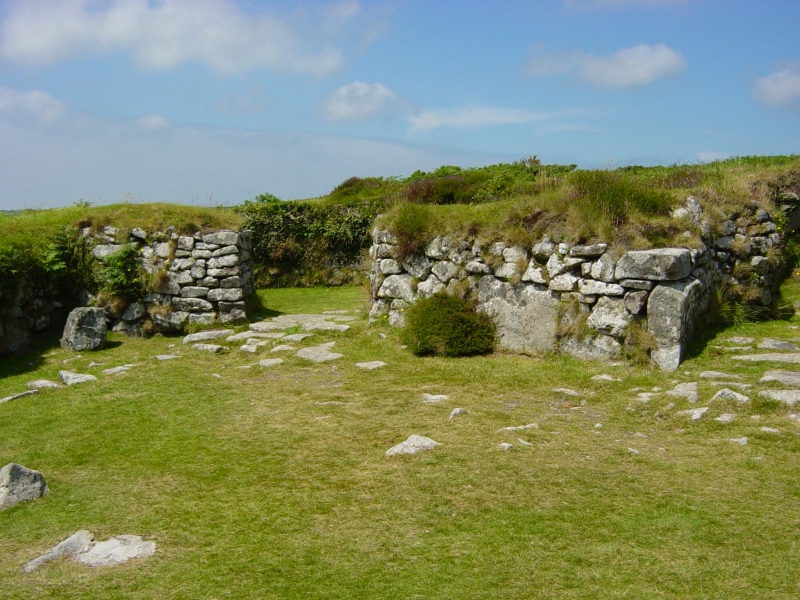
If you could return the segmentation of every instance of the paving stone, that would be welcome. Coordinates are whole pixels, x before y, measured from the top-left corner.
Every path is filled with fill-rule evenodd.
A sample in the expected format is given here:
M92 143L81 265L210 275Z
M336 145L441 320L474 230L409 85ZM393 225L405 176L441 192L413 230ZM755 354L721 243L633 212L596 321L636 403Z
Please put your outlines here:
M126 364L128 365L123 365L103 370L101 374L108 375L118 375L122 373L126 372L136 365L130 364Z
M282 339L286 334L276 332L272 333L263 333L251 331L245 331L228 337L227 336L226 341L231 342L236 342L244 340L257 339Z
M275 358L271 359L266 359L259 361L259 365L265 367L269 367L278 365L284 362L283 359L279 358Z
M711 381L710 385L717 387L722 387L722 386L734 388L742 390L746 390L752 388L751 384L740 383L727 381Z
M774 353L772 354L764 354L742 355L730 357L734 360L738 360L748 362L782 362L787 363L800 364L800 353Z
M760 428L760 431L767 433L773 434L777 434L781 432L780 431L779 429L764 426Z
M132 559L140 559L150 557L155 553L156 545L151 541L144 541L141 537L133 535L120 535L103 542L95 543L89 550L75 555L74 560L91 567L101 567L122 564Z
M749 397L739 393L733 391L727 388L723 388L716 393L710 400L712 402L716 400L734 401L738 403L742 404L746 403L750 401Z
M776 382L791 386L800 387L800 372L780 370L771 370L766 372L759 382L762 383Z
M742 336L736 336L725 339L724 342L729 342L735 344L752 344L755 340L755 338Z
M30 561L23 566L23 573L30 573L47 563L63 557L72 557L80 553L87 551L92 545L94 538L93 534L86 530L80 530L55 546L46 553Z
M64 384L68 386L74 385L87 382L95 381L98 379L94 376L89 374L79 374L72 372L63 370L59 372L59 376Z
M313 336L313 334L305 333L298 333L294 334L287 335L281 339L282 341L301 342L306 339Z
M747 445L748 441L748 437L740 437L738 438L732 438L728 441L741 445Z
M166 361L176 359L181 357L179 355L169 354L162 354L164 355L159 355L155 356L155 359L161 361Z
M348 325L326 321L316 321L316 322L303 323L302 327L304 331L331 331L344 332L349 330L350 326Z
M736 415L732 413L725 413L714 419L714 420L719 422L722 423L728 423L732 422L735 418Z
M716 379L720 380L725 379L741 380L742 378L740 375L730 374L722 372L712 371L704 371L699 374L699 378L704 379Z
M371 361L367 362L355 363L356 367L370 371L387 365L387 363L380 361Z
M509 432L525 430L530 429L539 429L539 425L536 423L530 423L530 424L519 426L509 426L500 428L496 431L499 433L504 432Z
M683 383L676 385L674 389L666 392L667 394L672 396L683 397L691 403L696 403L698 400L698 394L697 392L698 382L689 382L687 383Z
M583 394L572 389L566 388L555 388L551 390L554 393L574 397L579 397L583 395Z
M272 353L276 352L294 350L295 348L294 346L287 344L279 344L271 349L270 352Z
M502 443L498 444L499 449L504 451L508 451L512 449L513 445L509 443Z
M611 375L607 374L599 374L592 377L591 376L591 380L596 381L620 382L623 380L619 378L615 378Z
M54 389L65 387L57 382L43 379L39 379L28 382L26 385L30 390Z
M225 329L221 330L216 330L199 332L197 333L188 335L183 338L183 344L213 340L222 337L229 336L235 332L231 329Z
M767 390L759 392L758 396L764 398L781 402L793 407L796 403L800 402L800 390Z
M262 321L249 324L249 330L261 333L281 331L294 326L294 323L267 321Z
M790 351L792 352L800 350L797 345L789 342L768 338L764 338L757 346L757 348L762 349L777 350Z
M330 352L330 348L334 345L334 342L330 342L319 346L304 348L297 352L295 356L317 363L339 359L345 355L342 354Z
M212 353L226 353L230 351L228 347L212 344L195 344L191 347L196 350L201 351Z

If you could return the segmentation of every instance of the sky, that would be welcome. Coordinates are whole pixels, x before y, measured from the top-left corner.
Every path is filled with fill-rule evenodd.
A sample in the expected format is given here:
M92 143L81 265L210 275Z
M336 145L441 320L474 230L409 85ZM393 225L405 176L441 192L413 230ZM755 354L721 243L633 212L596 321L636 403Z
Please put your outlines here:
M93 203L166 201L210 205L232 205L267 191L285 200L323 195L350 176L403 176L442 165L479 166L537 155L542 161L590 168L707 162L737 155L800 154L800 0L385 0L343 0L332 2L233 0L0 0L0 210L66 206L82 199Z

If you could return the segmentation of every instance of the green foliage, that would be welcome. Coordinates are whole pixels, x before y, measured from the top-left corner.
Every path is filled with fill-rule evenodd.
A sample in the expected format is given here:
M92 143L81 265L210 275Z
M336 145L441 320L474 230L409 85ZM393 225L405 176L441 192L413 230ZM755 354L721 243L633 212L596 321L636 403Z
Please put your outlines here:
M401 260L421 252L430 240L430 230L432 223L431 212L427 207L409 203L402 203L397 211L394 222L393 231L398 239L398 248Z
M708 322L714 325L728 326L754 322L763 319L766 315L766 310L762 307L757 306L752 303L753 298L748 294L748 289L741 285L734 285L727 281L721 281L713 290L711 294L708 315Z
M139 252L134 246L128 245L104 259L104 267L100 270L99 279L101 289L112 296L121 296L130 301L140 300L146 292L146 285L143 271L139 263Z
M572 190L569 200L588 218L594 220L609 220L616 223L626 221L633 215L654 216L667 214L675 199L670 193L645 186L621 171L586 170L573 173L569 180Z
M261 194L254 197L253 199L244 201L244 205L259 204L265 204L276 203L281 202L281 199L270 193L266 192Z
M406 311L406 325L401 334L404 343L416 354L421 356L432 355L455 357L492 353L495 342L495 326L487 314L477 313L471 301L441 293L428 298L419 300Z

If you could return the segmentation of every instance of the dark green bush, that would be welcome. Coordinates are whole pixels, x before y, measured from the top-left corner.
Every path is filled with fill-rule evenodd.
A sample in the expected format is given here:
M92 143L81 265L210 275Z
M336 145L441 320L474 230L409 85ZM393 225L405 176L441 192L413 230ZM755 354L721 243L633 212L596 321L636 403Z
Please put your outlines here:
M146 292L146 285L143 271L139 263L139 252L133 245L127 245L122 249L104 258L104 267L100 270L99 279L101 289L111 295L124 297L129 301L141 300Z
M493 351L495 342L495 326L488 315L477 312L471 302L458 297L440 293L429 298L420 300L409 308L406 313L406 325L401 335L404 342L416 355L463 356L486 354Z

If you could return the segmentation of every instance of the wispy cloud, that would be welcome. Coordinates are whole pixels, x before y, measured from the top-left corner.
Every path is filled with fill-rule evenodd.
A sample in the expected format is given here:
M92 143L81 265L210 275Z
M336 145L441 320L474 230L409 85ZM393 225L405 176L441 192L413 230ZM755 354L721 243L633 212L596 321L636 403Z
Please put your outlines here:
M321 104L321 115L327 120L332 122L341 121L358 121L397 110L400 104L398 97L385 85L378 83L371 84L360 81L356 81L339 88L326 98Z
M458 128L468 128L492 125L502 125L526 123L544 120L556 116L550 113L544 113L505 108L475 106L473 107L460 107L452 109L425 110L408 118L412 126L410 132L424 132L443 127Z
M757 102L767 106L795 110L800 110L800 60L757 80L751 94L753 99Z
M0 57L11 62L29 64L48 64L89 53L100 54L120 52L130 53L140 67L161 70L170 69L187 62L202 63L223 74L239 73L262 68L284 72L327 76L344 64L343 54L326 35L312 35L301 31L288 20L265 11L245 12L229 0L114 0L102 4L89 0L58 0L51 2L26 2L12 3L0 30ZM330 26L337 30L360 9L357 2L347 0L330 6ZM311 41L323 38L319 44Z
M32 120L44 124L51 123L63 115L67 110L67 104L59 100L44 92L38 90L26 91L17 91L9 87L0 87L0 116L15 119Z
M540 46L535 47L528 62L527 71L530 75L537 76L563 74L572 74L584 81L603 88L635 88L647 85L659 79L680 73L685 69L687 63L682 54L664 44L650 45L644 44L621 49L609 56L597 56L589 53L573 52L548 53Z

